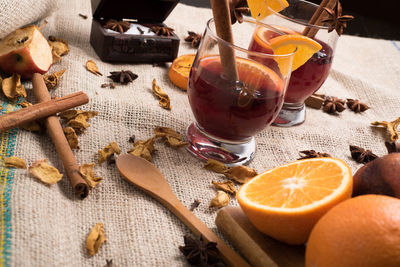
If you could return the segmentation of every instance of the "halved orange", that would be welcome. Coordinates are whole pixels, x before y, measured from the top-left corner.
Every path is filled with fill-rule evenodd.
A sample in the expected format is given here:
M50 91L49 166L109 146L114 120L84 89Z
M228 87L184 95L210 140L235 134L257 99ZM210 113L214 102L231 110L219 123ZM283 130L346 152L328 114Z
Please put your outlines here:
M337 204L351 197L352 191L352 176L351 171L348 165L340 159L332 158L312 158L293 162L267 171L257 176L241 187L237 194L237 199L242 209L254 226L260 231L278 240L291 244L301 244L307 241L313 227L322 216L330 209Z
M275 37L269 40L269 44L272 49L276 55L282 55L291 53L297 48L293 60L292 72L298 68L308 61L315 53L322 49L322 46L317 42L312 39L302 35L298 34L288 34ZM281 67L278 57L277 61L280 67ZM287 66L286 64L282 64L283 68ZM283 69L280 70L285 73Z
M267 0L269 1L263 0L247 0L248 5L250 9L252 17L258 20L260 20L273 13L270 9L271 9L276 12L279 12L290 5L288 3L286 0Z
M195 54L187 54L176 58L170 66L168 76L171 82L178 87L186 91L188 86L188 80L191 68L192 67L195 56Z

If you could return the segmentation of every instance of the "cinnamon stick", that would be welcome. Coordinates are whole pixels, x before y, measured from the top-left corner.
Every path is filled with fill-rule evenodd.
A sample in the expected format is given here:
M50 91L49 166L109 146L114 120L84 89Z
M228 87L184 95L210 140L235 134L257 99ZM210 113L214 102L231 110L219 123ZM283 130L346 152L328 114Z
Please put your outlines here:
M229 5L228 0L211 0L211 3L217 36L222 39L231 44L234 44L233 38ZM218 42L222 68L222 72L223 76L229 80L238 80L238 75L236 66L235 53L233 48L227 45Z
M58 154L63 163L66 174L70 181L75 192L81 199L85 198L88 194L89 188L86 182L82 177L79 171L79 166L75 157L70 147L62 129L61 125L57 116L52 115L45 119L45 124L48 132L50 136ZM33 89L34 95L38 102L43 102L52 100L43 79L42 75L35 73L32 78Z
M324 7L331 8L332 10L338 0L322 0L320 4L309 21L308 24L313 25L321 25L322 21L323 20L324 20L326 16L323 11L324 11ZM316 34L318 31L318 29L307 26L303 31L302 34L310 38L314 38Z
M25 108L23 108L17 111L0 116L0 132L2 132L29 122L37 120L57 113L66 110L88 103L89 99L85 93L81 92L78 92L73 94L67 95L60 98L52 99L49 101L42 102Z

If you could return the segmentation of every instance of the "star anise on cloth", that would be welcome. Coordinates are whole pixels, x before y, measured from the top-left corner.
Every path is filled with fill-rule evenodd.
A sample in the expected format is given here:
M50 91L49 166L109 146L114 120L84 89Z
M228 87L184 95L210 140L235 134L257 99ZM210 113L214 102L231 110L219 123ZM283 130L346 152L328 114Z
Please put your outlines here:
M377 158L379 157L370 151L372 150L366 150L360 147L352 145L349 146L352 158L359 163L367 163Z
M243 21L243 14L247 14L251 11L250 10L247 5L247 0L231 0L229 1L229 5L231 16L231 24L233 24L237 21L240 23L244 22Z
M347 99L347 101L346 103L349 108L356 113L360 113L365 111L370 108L369 107L369 106L365 104L360 102L359 100L353 99Z
M208 242L204 241L202 236L198 239L193 238L188 235L184 235L184 246L179 246L180 251L184 254L188 262L193 265L200 266L213 266L214 264L218 264L218 266L225 266L221 261L217 247L217 243L213 242Z
M175 30L171 28L166 26L153 26L150 28L156 35L161 36L172 36L174 31Z
M127 71L121 70L123 71L118 71L110 72L111 76L106 76L111 79L115 82L117 82L123 84L127 84L134 81L134 80L138 78L138 75L129 70Z
M336 97L327 97L324 102L323 105L323 111L331 114L335 114L337 112L341 112L345 110L345 101Z
M329 24L328 28L328 32L335 30L339 36L343 33L344 28L348 27L347 26L347 22L353 19L354 19L354 17L350 15L342 15L342 9L341 5L339 1L338 0L333 10L329 8L325 7L324 6L324 10L328 13L328 18L321 21L324 23L328 23Z
M108 20L103 27L107 29L108 29L122 33L126 32L130 27L130 23L126 21L119 21L111 19L112 20Z
M303 154L301 158L298 158L298 160L312 158L329 157L331 157L331 155L327 153L316 152L315 150L306 150L298 152L302 154Z
M198 48L199 45L202 38L202 35L191 31L188 31L188 35L184 40L187 42L191 42L192 47L194 48Z

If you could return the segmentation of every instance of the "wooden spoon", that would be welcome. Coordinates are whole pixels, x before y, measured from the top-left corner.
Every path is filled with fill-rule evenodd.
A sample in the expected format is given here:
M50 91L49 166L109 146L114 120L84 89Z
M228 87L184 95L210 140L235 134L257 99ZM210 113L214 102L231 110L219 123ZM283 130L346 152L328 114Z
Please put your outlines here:
M196 236L202 235L206 241L216 242L224 262L230 266L250 266L247 262L219 238L201 221L179 201L171 189L167 181L158 169L153 164L142 158L129 154L119 155L116 161L116 165L119 171L124 178L137 186L156 199L174 214L186 225L187 225Z

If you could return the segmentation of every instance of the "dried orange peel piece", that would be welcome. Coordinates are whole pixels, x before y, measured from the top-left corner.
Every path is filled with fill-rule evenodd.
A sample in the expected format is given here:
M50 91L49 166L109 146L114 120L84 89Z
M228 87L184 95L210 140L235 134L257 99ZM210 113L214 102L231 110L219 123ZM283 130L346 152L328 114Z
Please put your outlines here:
M168 77L172 83L181 89L186 91L188 86L188 81L191 68L192 67L195 56L195 54L187 54L179 57L174 60L169 69Z

